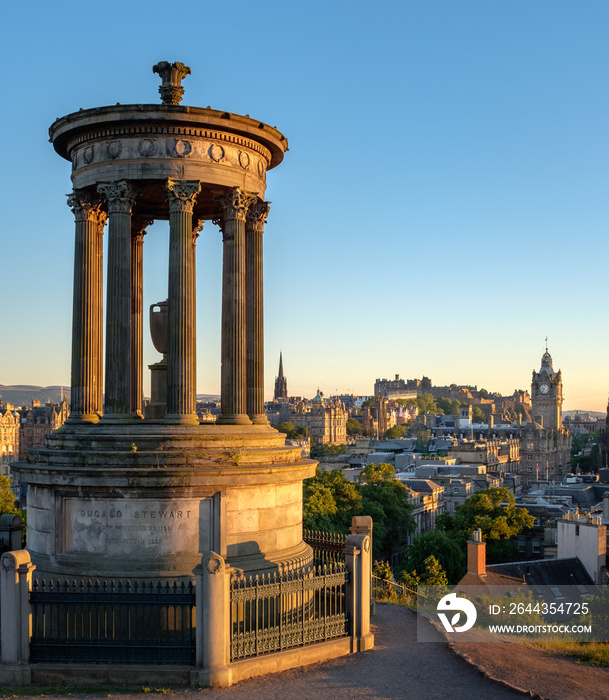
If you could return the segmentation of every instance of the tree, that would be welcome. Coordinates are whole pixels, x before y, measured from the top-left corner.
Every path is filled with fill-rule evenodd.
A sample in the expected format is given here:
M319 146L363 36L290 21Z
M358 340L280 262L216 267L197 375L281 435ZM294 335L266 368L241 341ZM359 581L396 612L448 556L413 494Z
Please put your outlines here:
M474 408L473 406L473 412L472 419L473 423L483 423L486 421L486 417L484 413L479 407L475 406Z
M486 389L482 388L479 391L479 397L482 399L488 399L489 395L489 393Z
M351 417L347 419L346 426L346 430L348 435L357 435L361 434L362 428L361 423L356 419Z
M395 439L405 437L408 427L407 425L395 425L387 430L383 436L387 439Z
M374 524L373 547L374 557L388 559L396 552L402 551L415 527L409 490L399 481L394 476L394 468L386 463L378 465L368 465L361 476L366 483L358 486L363 498L361 510L362 514L370 515L373 519Z
M447 415L459 415L459 410L461 405L460 401L456 399L452 400L446 397L440 397L436 402L438 408L442 412Z
M533 526L534 518L526 509L515 505L515 496L506 488L491 488L479 491L467 499L464 504L458 506L454 520L454 526L451 533L465 548L473 530L481 529L483 539L487 544L487 560L491 563L498 563L506 557L512 558L513 546L504 544L508 540L514 537L522 530ZM446 521L440 521L443 526Z
M292 433L296 430L296 426L292 423L288 421L283 421L277 427L277 431L285 433L289 438L291 433Z
M363 402L362 404L362 408L370 407L374 406L375 402L375 398L373 397L371 397Z
M382 463L378 464L372 463L366 466L360 474L358 478L358 482L373 485L378 485L389 479L394 479L395 471L394 466L387 463Z
M6 476L0 475L0 515L11 514L22 514L15 506L15 496L11 488L11 480Z
M417 395L416 401L418 408L420 414L428 413L432 414L436 414L438 411L438 407L434 400L433 395L426 393Z
M465 556L462 548L459 543L445 532L436 529L428 531L416 536L404 552L405 556L399 569L411 572L423 570L427 559L433 555L441 567L449 583L456 584L465 575Z
M362 496L355 485L347 480L341 470L332 470L323 472L318 468L315 476L304 481L303 506L303 525L307 529L341 533L347 532L353 515L360 514Z

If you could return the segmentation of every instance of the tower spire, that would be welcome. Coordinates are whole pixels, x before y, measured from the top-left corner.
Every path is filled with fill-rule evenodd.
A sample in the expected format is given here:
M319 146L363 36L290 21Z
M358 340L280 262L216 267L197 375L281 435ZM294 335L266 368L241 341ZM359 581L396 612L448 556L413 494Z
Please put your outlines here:
M284 376L283 370L282 353L280 350L279 372L275 382L274 400L281 399L288 399L287 386L287 380Z

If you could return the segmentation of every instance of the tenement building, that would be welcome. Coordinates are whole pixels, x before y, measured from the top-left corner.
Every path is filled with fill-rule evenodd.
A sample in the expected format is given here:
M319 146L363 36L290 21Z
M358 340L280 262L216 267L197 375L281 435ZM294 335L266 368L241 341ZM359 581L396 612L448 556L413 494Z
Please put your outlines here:
M5 475L9 475L9 468L8 463L14 460L19 452L19 414L12 406L4 406L0 399L0 455L1 473Z
M19 459L25 459L31 448L44 446L46 437L53 431L59 429L65 422L69 416L69 405L66 397L61 403L55 404L51 402L41 405L40 401L34 400L30 409L20 410L21 418L19 448Z
M533 371L531 387L532 422L523 425L520 431L520 457L521 463L520 472L525 486L529 486L537 480L562 481L563 477L570 472L570 455L572 439L569 431L562 426L562 406L563 400L561 371L554 371L551 356L546 348L542 357L540 371Z

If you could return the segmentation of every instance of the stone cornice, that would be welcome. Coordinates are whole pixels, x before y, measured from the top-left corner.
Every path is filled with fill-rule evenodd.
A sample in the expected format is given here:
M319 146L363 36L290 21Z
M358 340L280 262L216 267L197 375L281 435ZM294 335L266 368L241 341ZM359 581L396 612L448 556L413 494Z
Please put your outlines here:
M207 108L155 104L157 105L119 105L82 110L57 119L49 129L50 139L57 153L70 161L69 149L81 142L91 139L152 133L166 134L172 133L202 137L215 138L230 140L239 145L251 146L238 140L252 141L269 152L269 169L275 167L282 161L284 153L289 149L286 137L275 128L249 117ZM177 129L176 133L168 130Z

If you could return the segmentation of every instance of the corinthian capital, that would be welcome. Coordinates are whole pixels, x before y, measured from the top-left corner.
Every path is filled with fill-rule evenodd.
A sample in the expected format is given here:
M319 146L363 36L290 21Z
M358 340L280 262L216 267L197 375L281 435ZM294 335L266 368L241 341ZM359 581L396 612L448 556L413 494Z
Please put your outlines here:
M247 221L248 223L254 231L262 233L270 210L270 202L266 202L258 202L252 205L248 211L247 216Z
M136 197L142 193L135 189L129 181L125 180L120 180L105 184L100 184L97 188L98 192L104 196L108 203L108 209L110 213L130 213Z
M131 229L132 237L137 238L143 239L143 237L146 233L146 229L154 223L154 220L142 215L138 215L136 216L132 216L131 223Z
M84 221L88 220L97 223L99 217L101 213L101 198L96 194L84 189L74 189L72 193L67 195L67 204L71 209L75 216L76 221Z
M241 188L235 187L227 193L214 196L214 200L221 205L224 220L232 219L245 222L248 208L257 201L257 196L253 193L246 193Z
M197 196L201 189L201 185L199 181L193 181L177 180L169 178L166 185L166 196L169 204L170 212L184 212L192 213Z

